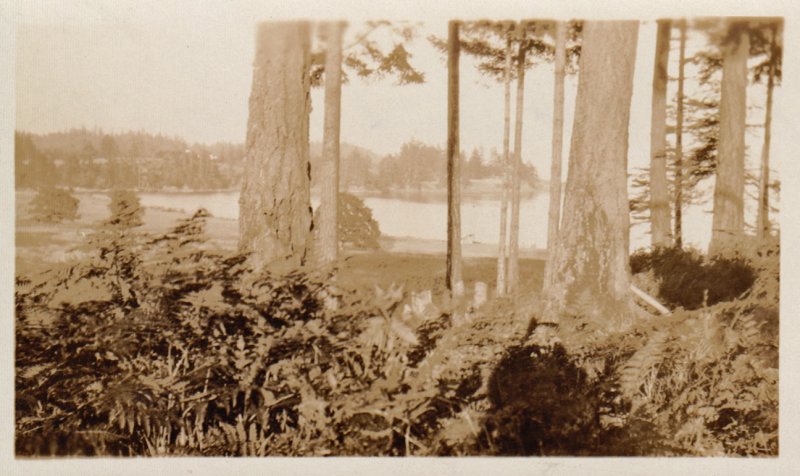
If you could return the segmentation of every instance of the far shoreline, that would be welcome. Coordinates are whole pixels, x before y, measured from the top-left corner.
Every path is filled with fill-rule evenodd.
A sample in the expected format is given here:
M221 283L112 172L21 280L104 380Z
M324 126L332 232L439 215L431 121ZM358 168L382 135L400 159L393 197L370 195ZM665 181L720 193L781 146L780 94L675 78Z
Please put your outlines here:
M17 189L16 198L16 246L17 266L25 269L38 268L49 263L57 263L69 259L78 245L94 230L98 223L107 217L107 199L94 200L86 198L104 196L108 191L94 190L72 191L83 196L77 220L54 224L40 223L30 220L24 206L35 195L33 190ZM431 239L402 236L383 235L379 238L380 250L363 250L347 247L343 248L343 256L377 252L408 256L418 255L434 257L446 256L446 240ZM143 233L162 234L177 225L179 221L190 217L193 212L161 206L144 205L144 224L139 228ZM211 216L207 218L206 234L210 242L220 250L231 251L237 249L239 228L237 218ZM498 244L462 240L462 254L463 258L497 258ZM520 247L520 258L528 260L546 260L547 249Z
M418 187L398 188L386 190L358 187L349 188L340 192L347 193L360 197L393 198L411 201L432 202L447 201L447 188L437 183L431 182L425 182ZM462 185L461 196L464 200L480 199L485 200L500 200L502 195L502 186L498 178L472 180ZM185 195L218 194L231 194L240 192L242 187L233 187L214 189L198 189L167 187L160 189L144 189L134 188L123 188L140 194ZM534 188L526 183L521 184L521 198L532 198L549 191L549 181L539 180ZM77 194L106 194L112 192L114 188L89 188L54 185ZM312 198L318 198L320 192L316 186L310 190ZM17 191L36 190L32 188L16 188Z

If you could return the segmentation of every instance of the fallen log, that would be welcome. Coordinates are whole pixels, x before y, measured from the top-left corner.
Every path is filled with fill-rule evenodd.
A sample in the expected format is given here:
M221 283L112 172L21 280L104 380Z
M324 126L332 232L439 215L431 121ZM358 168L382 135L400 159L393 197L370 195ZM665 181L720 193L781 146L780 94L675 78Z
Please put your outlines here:
M631 284L630 287L631 291L638 297L655 309L662 315L668 315L672 313L668 308L663 305L655 298L651 296L633 284Z

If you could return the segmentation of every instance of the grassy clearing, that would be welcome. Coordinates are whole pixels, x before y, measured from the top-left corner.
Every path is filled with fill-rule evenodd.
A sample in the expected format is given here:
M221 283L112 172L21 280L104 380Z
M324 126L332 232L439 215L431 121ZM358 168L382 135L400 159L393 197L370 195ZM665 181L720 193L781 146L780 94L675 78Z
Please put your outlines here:
M445 291L445 257L441 255L432 255L378 251L374 252L354 254L344 260L342 268L342 279L358 286L369 286L373 284L384 287L392 283L403 285L405 289L416 291L431 289L436 295ZM490 289L494 288L496 281L496 259L485 257L476 257L464 259L463 277L468 293L472 288L477 281L486 282ZM523 289L539 290L542 285L544 262L537 259L522 259L520 263L521 280Z

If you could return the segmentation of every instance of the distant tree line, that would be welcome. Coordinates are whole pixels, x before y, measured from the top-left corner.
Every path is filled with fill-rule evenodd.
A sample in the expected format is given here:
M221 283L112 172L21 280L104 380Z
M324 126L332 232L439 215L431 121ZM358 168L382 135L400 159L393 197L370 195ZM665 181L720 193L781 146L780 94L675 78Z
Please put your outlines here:
M70 131L40 135L21 132L15 133L15 173L17 188L39 188L45 186L75 187L91 189L114 189L162 190L169 188L200 190L236 188L241 185L243 145L224 142L208 145L190 144L179 138L141 132L110 134L97 130L75 129ZM395 190L418 190L428 187L443 187L446 179L446 158L443 148L412 140L402 145L398 152L381 157L367 149L343 143L340 177L340 189L385 192ZM502 178L503 170L502 157L496 149L488 153L476 147L468 154L462 150L463 164L462 182L467 184L474 180ZM533 166L523 161L520 179L532 187L536 186L538 176ZM318 170L321 153L312 145L311 161L313 170ZM312 187L317 188L320 174L312 174Z
M395 190L417 190L444 187L446 179L446 160L444 148L428 145L414 139L403 144L397 153L389 154L379 158L360 148L352 148L347 154L343 151L341 159L340 186L342 190L365 190L383 192ZM475 180L502 178L503 170L502 157L496 149L487 154L480 148L475 148L469 153L461 152L463 159L462 182L466 185ZM521 180L533 187L537 186L538 176L534 167L528 163L523 162L521 170ZM316 170L315 166L321 159L321 155L312 153L310 158L312 170ZM319 178L312 173L312 187L316 186Z
M178 138L139 132L116 134L106 134L99 130L74 129L70 131L41 135L19 132L15 133L15 178L17 188L36 188L57 186L96 189L108 189L117 188L147 190L159 190L167 188L192 189L223 189L235 186L239 183L243 148L242 144L220 143L209 145L191 145Z

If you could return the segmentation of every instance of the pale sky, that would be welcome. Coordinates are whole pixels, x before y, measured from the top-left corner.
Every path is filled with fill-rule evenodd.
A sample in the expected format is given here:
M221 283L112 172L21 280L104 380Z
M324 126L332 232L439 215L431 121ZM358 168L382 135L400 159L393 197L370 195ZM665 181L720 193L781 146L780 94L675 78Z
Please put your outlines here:
M200 2L200 6L177 2L158 3L138 2L107 3L83 1L64 7L54 2L49 8L24 8L17 31L16 62L17 129L44 133L82 126L116 132L143 129L149 132L180 136L191 142L244 141L252 71L254 24L261 18L249 2L242 8L232 8L226 3ZM403 143L412 139L444 147L446 136L446 68L441 54L424 39L428 34L446 36L446 17L423 23L418 39L407 48L413 53L412 63L427 76L424 85L395 86L391 79L367 83L356 78L343 87L341 139L384 154L397 152ZM483 147L487 156L492 147L502 148L503 86L479 75L469 57L461 56L461 146L469 153L473 147ZM549 172L552 111L553 69L548 63L527 72L524 109L523 156L545 177ZM649 160L650 97L655 33L654 23L648 20L640 25L631 113L629 160L630 168L646 166ZM780 89L775 95L773 162L779 168L784 150L779 137L785 132ZM568 155L577 78L569 77L566 85L564 161ZM323 90L312 91L311 140L321 140ZM749 87L750 123L763 122L763 86ZM751 160L758 159L762 142L760 130L748 135ZM363 27L356 19L347 30L350 38ZM677 47L670 58L677 59ZM677 73L673 62L671 74Z

